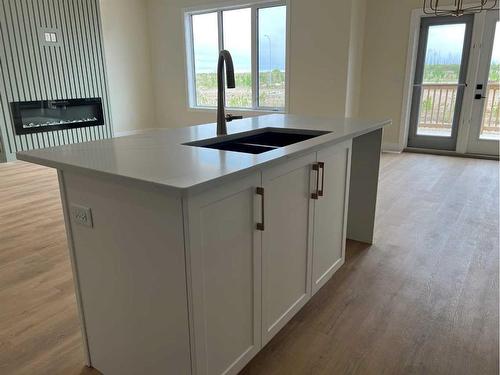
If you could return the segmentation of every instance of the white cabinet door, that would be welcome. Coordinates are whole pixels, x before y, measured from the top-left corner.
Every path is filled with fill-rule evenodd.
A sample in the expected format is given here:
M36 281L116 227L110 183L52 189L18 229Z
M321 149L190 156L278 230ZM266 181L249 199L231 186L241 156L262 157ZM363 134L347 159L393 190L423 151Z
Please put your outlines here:
M262 236L262 334L263 345L269 341L291 318L307 301L311 295L310 280L311 251L312 240L310 235L312 214L311 186L310 182L312 167L316 157L315 153L298 158L263 171L262 180L265 193L265 226Z
M348 201L350 172L350 160L351 140L320 150L317 154L319 179L318 198L315 202L314 215L314 238L312 262L312 288L313 294L318 290L328 281L338 268L344 264L345 258L346 225Z
M255 193L261 182L260 173L256 173L232 183L228 183L188 199L187 219L188 223L188 284L191 297L191 317L194 370L197 375L236 374L261 349L261 232L256 229L256 223L261 219L261 198Z

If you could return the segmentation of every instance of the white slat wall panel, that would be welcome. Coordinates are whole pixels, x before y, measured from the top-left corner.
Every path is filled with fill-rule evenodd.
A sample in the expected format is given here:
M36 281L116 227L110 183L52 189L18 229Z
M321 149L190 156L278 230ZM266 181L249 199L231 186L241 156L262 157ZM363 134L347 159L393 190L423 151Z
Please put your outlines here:
M14 160L16 151L47 147L112 137L112 123L105 66L100 10L98 0L0 0L0 160ZM12 123L9 103L13 101L27 101L86 98L97 97L102 98L105 122L104 126L63 130L25 135L16 135ZM48 45L40 43L40 32L46 28L56 28L62 40L59 45Z

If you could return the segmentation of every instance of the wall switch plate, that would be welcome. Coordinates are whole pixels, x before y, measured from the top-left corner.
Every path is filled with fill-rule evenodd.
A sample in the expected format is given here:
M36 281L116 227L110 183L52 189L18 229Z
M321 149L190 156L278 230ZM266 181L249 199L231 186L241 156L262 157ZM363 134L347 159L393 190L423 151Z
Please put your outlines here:
M57 34L54 32L45 32L44 34L45 42L52 43L56 43L57 41Z
M87 207L80 206L75 204L71 204L70 207L71 218L73 219L75 223L91 228L93 227L93 223L92 218L91 209Z
M61 38L62 40L62 35L60 30L56 28L41 28L39 31L39 38L40 44L44 46L57 47L62 47Z

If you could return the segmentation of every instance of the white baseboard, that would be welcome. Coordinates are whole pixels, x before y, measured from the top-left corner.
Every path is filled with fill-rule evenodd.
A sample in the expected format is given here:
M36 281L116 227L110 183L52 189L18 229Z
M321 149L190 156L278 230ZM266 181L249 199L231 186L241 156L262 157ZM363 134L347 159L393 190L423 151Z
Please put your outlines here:
M399 146L401 145L397 143L383 143L382 146L382 152L396 153L400 153L403 151L403 147Z

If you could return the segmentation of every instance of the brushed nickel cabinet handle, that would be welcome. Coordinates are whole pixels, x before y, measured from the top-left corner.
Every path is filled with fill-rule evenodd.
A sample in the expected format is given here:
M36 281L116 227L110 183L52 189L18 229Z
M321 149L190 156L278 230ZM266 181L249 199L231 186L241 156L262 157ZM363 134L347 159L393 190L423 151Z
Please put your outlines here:
M256 225L257 230L264 231L265 227L265 215L264 188L262 187L257 187L256 190L256 194L261 196L261 222Z
M311 195L311 198L317 200L319 196L319 163L314 163L312 166L312 170L316 172L316 184L315 193L314 191Z
M324 186L325 168L325 163L323 162L318 162L319 169L321 170L321 176L322 174L321 181L321 189L318 190L318 196L320 196L320 197L324 195ZM319 175L319 170L318 172L318 177Z

